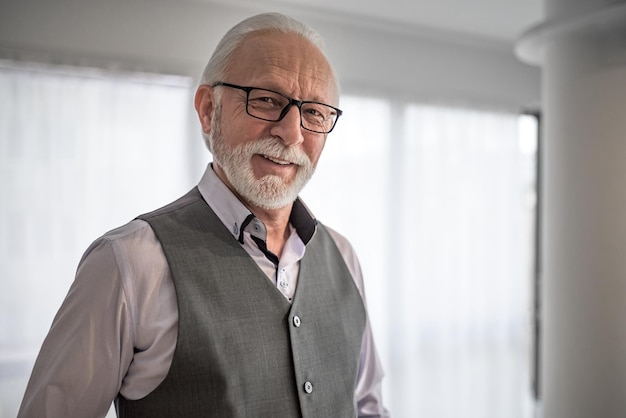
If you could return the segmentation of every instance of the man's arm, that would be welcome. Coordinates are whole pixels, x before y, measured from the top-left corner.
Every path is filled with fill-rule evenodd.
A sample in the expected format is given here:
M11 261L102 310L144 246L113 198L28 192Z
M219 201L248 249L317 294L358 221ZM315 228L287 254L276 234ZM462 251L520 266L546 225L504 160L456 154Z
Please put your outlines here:
M106 239L99 239L88 249L79 266L75 280L55 318L38 356L17 417L105 417L113 400L118 394L122 380L133 356L130 313L112 243Z
M370 325L368 319L363 338L361 353L359 372L355 394L357 405L358 417L361 418L369 417L374 418L388 418L389 414L384 406L382 396L382 380L384 376L383 369L377 354Z

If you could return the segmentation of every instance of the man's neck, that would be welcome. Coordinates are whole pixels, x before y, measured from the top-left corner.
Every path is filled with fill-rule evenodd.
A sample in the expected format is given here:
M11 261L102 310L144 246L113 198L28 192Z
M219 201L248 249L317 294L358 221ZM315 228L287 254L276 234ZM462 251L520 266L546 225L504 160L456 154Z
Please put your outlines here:
M284 246L290 234L289 229L289 221L292 205L274 210L266 210L253 207L244 201L244 203L254 215L262 221L266 227L267 234L266 243L267 249L276 255L280 258Z
M249 202L240 195L229 182L223 170L217 165L213 163L213 168L216 174L222 181L232 192L250 211L253 215L264 223L267 231L266 245L267 249L276 255L280 258L284 246L290 234L289 229L289 221L293 205L293 203L283 207L274 209L267 209L261 208Z

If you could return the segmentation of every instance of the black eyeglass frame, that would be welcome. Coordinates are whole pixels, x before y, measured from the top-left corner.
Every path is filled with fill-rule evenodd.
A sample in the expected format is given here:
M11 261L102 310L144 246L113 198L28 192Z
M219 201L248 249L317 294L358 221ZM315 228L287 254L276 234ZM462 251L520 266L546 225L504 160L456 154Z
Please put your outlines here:
M225 82L217 82L211 85L213 87L222 86L241 90L246 92L246 111L249 116L262 120L273 122L280 122L294 105L298 108L300 116L300 124L302 128L308 131L316 133L327 134L331 132L336 125L339 118L344 112L340 109L322 102L312 101L303 101L294 99L279 92L270 89L248 86L242 86ZM253 90L261 90L270 92L281 96L288 100L287 105L282 110L278 118L279 119L270 119L264 118L251 114L248 109L249 99L249 93ZM329 107L336 111L336 117L332 126L328 131L319 131L307 128L303 125L302 110L302 106L306 104L317 104Z

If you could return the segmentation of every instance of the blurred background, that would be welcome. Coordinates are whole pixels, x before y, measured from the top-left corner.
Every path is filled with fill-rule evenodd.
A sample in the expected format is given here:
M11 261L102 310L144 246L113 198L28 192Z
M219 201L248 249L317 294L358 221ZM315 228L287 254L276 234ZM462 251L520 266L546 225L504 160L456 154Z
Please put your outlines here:
M359 254L365 276L370 319L386 374L383 396L394 417L465 418L527 418L535 416L537 387L537 281L538 169L541 81L540 69L518 61L513 51L521 33L544 18L541 0L457 0L319 1L277 0L253 1L169 0L0 0L0 418L15 416L41 342L72 281L78 261L89 244L105 232L178 197L195 185L211 157L204 147L192 102L199 77L218 40L234 24L256 12L281 11L310 24L324 36L328 53L342 80L342 118L329 138L316 175L301 195L318 218L349 238Z

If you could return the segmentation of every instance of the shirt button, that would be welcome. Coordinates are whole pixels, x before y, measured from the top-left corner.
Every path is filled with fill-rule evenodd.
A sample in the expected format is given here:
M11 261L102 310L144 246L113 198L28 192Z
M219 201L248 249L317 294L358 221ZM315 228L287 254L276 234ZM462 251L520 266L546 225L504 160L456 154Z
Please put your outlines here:
M287 288L289 285L290 284L286 281L282 280L279 283L279 285L283 288Z
M305 381L304 388L305 392L309 394L312 393L313 390L312 383L308 381L306 383Z
M300 316L294 316L293 319L293 323L295 327L300 327L301 323L301 321L299 317Z
M234 224L232 228L232 231L234 235L238 235L239 231L238 225L236 224Z

